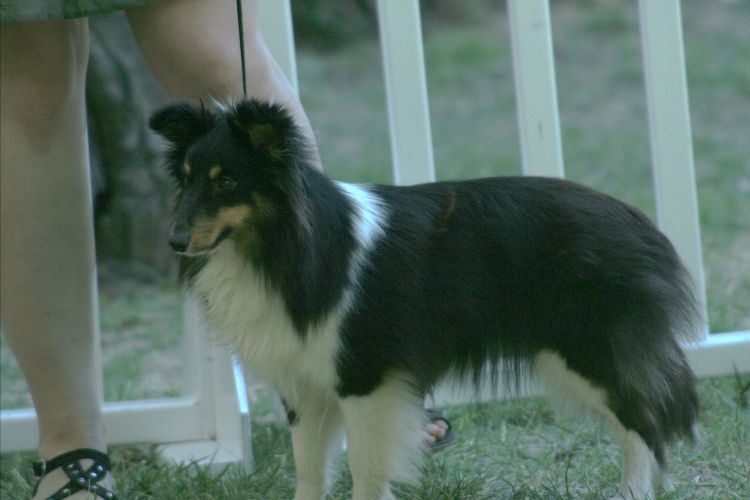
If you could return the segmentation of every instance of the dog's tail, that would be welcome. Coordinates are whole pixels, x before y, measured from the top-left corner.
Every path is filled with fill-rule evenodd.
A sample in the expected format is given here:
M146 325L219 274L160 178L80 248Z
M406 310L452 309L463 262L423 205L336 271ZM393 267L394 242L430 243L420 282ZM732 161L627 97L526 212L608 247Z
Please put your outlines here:
M631 314L618 323L611 341L614 380L608 392L610 407L626 427L637 432L651 449L662 468L666 465L665 448L667 444L681 437L696 438L697 421L699 412L699 400L695 385L695 377L682 347L686 344L695 341L703 323L695 296L692 279L675 254L659 272L643 276L639 290L630 294L628 308Z

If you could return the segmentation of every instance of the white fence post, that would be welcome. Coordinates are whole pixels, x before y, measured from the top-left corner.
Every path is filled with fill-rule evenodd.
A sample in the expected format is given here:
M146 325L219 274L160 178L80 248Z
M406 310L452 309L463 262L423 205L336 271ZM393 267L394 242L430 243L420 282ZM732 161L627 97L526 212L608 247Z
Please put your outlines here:
M563 177L564 171L556 88L555 70L548 0L508 0L508 11L512 44L513 65L520 141L524 174Z
M397 184L408 185L435 180L435 175L424 60L419 4L417 0L377 0L378 16L388 110L394 180Z
M639 9L645 84L649 122L652 164L658 224L671 240L693 276L702 306L705 312L706 299L701 247L699 218L694 167L681 20L679 0L639 0Z
M247 457L252 457L249 430L245 422L250 420L247 402L247 394L237 391L237 384L230 354L226 347L214 345L204 320L198 299L187 294L184 303L183 332L185 344L185 391L195 399L199 425L198 432L187 441L164 444L158 448L159 454L166 459L181 463L195 462L219 470L229 463L242 462L248 472L252 466L252 460L243 460ZM239 383L244 387L244 380Z

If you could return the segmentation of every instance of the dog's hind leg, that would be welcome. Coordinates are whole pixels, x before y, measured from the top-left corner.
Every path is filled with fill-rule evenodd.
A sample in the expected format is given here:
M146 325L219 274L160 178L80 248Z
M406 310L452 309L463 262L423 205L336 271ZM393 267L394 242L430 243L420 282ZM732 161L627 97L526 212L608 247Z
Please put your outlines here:
M627 430L620 422L615 415L610 412L607 419L611 426L623 453L623 469L620 487L620 494L627 499L635 499L656 498L656 492L661 488L662 478L662 471L652 451L638 434L631 430Z
M579 412L582 408L588 414L602 418L610 425L623 454L623 468L620 489L620 498L633 499L655 498L662 481L662 471L653 452L638 433L625 427L608 405L606 392L602 389L594 386L591 382L571 368L561 356L551 351L541 351L534 359L534 376L544 387L548 398L555 407L566 413Z
M396 377L388 377L376 390L364 396L347 396L340 399L348 440L348 459L353 482L353 500L377 500L393 498L389 488L389 480L413 480L423 454L422 429L426 420L421 398L406 380Z
M326 494L331 478L331 464L343 441L343 429L341 412L335 397L321 395L315 398L301 398L303 402L296 407L287 407L291 428L293 450L297 479L295 500L319 500Z

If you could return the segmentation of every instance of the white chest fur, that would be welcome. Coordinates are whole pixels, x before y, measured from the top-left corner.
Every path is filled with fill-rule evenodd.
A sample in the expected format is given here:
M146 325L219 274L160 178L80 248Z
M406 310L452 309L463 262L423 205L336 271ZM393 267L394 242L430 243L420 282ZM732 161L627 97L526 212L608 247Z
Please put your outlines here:
M296 332L287 311L285 303L279 293L267 287L262 278L248 262L235 250L232 241L226 241L219 246L195 279L193 290L202 299L207 321L219 341L228 343L247 367L273 384L289 399L295 399L295 393L312 383L322 390L331 391L336 384L335 357L339 347L339 330L342 314L335 312L304 338Z

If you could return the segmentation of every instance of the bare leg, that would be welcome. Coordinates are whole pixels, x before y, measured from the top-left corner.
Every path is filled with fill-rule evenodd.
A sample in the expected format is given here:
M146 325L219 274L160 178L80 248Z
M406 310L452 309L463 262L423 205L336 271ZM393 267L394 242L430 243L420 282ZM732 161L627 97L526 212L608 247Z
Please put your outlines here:
M1 86L1 160L0 289L3 332L23 371L31 393L39 420L40 454L45 460L78 447L106 450L96 376L98 354L93 233L85 113L85 76L88 53L88 28L86 20L4 24L2 29ZM54 491L67 481L52 473L40 485L40 495Z
M164 0L154 4L128 10L127 14L132 30L151 69L168 93L174 97L195 100L210 97L221 99L242 97L241 67L236 10L233 2L200 0ZM257 0L244 0L243 15L248 93L250 97L281 103L289 109L314 146L314 138L309 122L300 102L283 73L269 52L259 30L258 7ZM316 163L320 164L315 147Z

